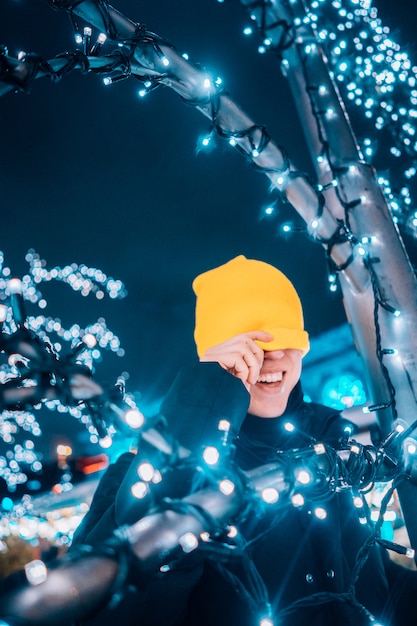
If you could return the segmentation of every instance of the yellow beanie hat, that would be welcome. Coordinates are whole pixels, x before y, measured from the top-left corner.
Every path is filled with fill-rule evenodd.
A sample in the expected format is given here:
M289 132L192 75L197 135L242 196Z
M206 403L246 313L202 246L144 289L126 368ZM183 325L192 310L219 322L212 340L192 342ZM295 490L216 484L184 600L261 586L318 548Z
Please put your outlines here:
M305 355L309 349L308 335L304 328L302 307L297 292L288 278L280 271L271 265L261 261L248 259L241 255L224 264L197 276L193 282L193 289L197 297L196 306L196 323L194 336L197 348L198 355L202 356L207 349L240 334L256 330L264 330L275 336L272 342L256 342L265 351L294 348L302 350Z

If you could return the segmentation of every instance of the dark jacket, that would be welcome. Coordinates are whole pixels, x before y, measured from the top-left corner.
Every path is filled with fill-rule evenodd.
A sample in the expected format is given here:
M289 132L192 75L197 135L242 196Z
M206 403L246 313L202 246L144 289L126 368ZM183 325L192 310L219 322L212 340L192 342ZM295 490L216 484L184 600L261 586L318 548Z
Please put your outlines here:
M247 544L244 556L223 564L216 559L185 558L178 568L167 574L156 574L150 583L130 588L115 609L105 609L84 624L112 625L115 620L126 626L257 626L265 610L264 603L269 600L276 623L282 626L360 626L370 624L373 616L384 626L414 626L417 622L413 601L417 588L417 573L396 566L378 545L373 545L360 560L362 548L372 532L370 526L360 523L358 509L354 507L350 490L335 494L331 489L298 509L290 504L267 511L260 505L258 510L253 508L236 523ZM171 434L187 449L198 450L217 436L217 424L221 418L231 421L236 463L241 469L248 470L274 460L285 451L304 448L316 440L337 448L347 425L338 412L318 404L304 402L300 383L293 391L284 415L274 419L263 419L248 414L249 396L241 382L214 363L199 363L194 367L181 371L161 408ZM135 511L119 513L127 500L120 496L122 480L132 463L133 455L126 454L110 467L97 490L91 508L74 539L75 546L81 543L97 544L105 540L118 525L135 521ZM183 485L176 484L174 497L185 496L191 487L185 474ZM326 509L327 517L319 520L312 512L318 504ZM290 421L296 428L290 433L283 427ZM352 576L356 567L359 574L353 587Z

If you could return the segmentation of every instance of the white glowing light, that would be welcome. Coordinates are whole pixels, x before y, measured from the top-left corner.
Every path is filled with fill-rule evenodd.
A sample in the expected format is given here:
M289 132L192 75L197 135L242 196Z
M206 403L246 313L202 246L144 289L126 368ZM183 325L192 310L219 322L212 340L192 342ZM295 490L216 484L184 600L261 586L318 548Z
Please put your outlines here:
M306 54L310 54L312 52L316 49L316 45L314 44L307 44L304 49L304 52L305 50Z
M305 469L301 469L296 472L296 480L301 484L305 485L309 484L312 480L312 476L310 472Z
M77 33L75 35L75 40L76 44L81 44L82 42L82 38L81 34Z
M250 27L245 27L243 31L243 34L247 36L251 35L253 33L253 29Z
M228 420L223 419L219 421L218 426L218 430L221 431L225 432L229 432L231 424L230 423Z
M238 532L237 528L235 526L231 525L227 534L227 535L229 538L233 538L237 536Z
M91 349L95 347L97 344L97 339L94 335L90 333L86 333L83 337L83 341L86 345L87 347Z
M160 471L156 469L153 476L152 481L155 484L157 484L161 482L162 480L162 475Z
M112 439L113 438L109 435L99 439L99 444L103 449L107 449L111 447L113 442Z
M417 446L415 444L411 444L411 443L407 445L407 452L412 455L416 454L417 450Z
M72 453L72 448L68 445L63 444L59 444L56 450L58 455L61 456L70 456Z
M192 532L188 532L184 534L179 538L179 542L182 548L185 553L189 553L196 549L198 546L198 539Z
M44 562L40 560L33 560L25 565L25 574L27 579L30 584L35 586L44 583L47 579L48 575L48 571L46 566Z
M142 462L139 466L137 470L138 475L143 481L148 482L152 481L152 480L154 476L155 470L152 464L147 462Z
M324 444L322 443L318 443L314 445L314 450L317 455L325 454L326 452L326 448Z
M359 509L362 508L363 508L364 504L362 498L359 496L355 496L353 499L353 503L355 507Z
M131 486L131 492L134 497L138 499L142 499L147 495L148 491L148 485L143 482L138 482Z
M278 176L276 181L278 185L280 185L284 184L285 180L285 177L281 175Z
M210 540L210 536L209 532L205 531L204 531L200 533L200 539L205 542L211 541Z
M169 59L167 57L163 57L162 60L162 64L166 67L168 67L170 64Z
M354 454L360 454L361 449L360 448L358 445L354 444L350 446L350 452Z
M269 504L273 504L276 503L279 499L279 492L274 488L269 487L271 488L266 488L262 490L261 496L263 501Z
M10 294L22 294L22 282L20 279L14 278L10 280L9 280L7 284L8 288Z
M295 428L294 424L290 422L286 422L284 425L284 429L288 432L294 432Z
M267 207L265 210L266 215L272 215L274 212L274 207Z
M268 618L262 618L259 623L259 626L274 626L274 624L272 620Z
M7 318L8 308L6 305L0 304L0 323L4 322Z
M305 501L303 496L300 494L294 494L291 499L292 504L296 507L300 507L304 505Z
M112 85L112 78L110 77L104 77L103 80L103 84L106 86L110 85L111 83Z
M211 80L209 78L205 78L203 82L203 84L204 88L209 89L211 86Z
M203 454L203 458L208 465L214 465L219 461L220 455L219 451L216 447L212 446L208 446L204 449Z
M314 512L314 514L319 520L323 520L327 518L327 510L322 507L316 507L313 512Z
M101 33L98 35L97 42L101 45L103 45L107 39L107 35L105 33Z
M234 484L231 480L227 479L223 479L225 480L220 481L219 486L220 491L225 495L229 496L230 495L234 492L235 488Z
M91 36L92 34L92 29L89 27L84 27L84 31L83 31L85 36Z
M144 423L145 419L142 413L137 409L129 409L125 415L125 420L128 426L134 429L140 428Z

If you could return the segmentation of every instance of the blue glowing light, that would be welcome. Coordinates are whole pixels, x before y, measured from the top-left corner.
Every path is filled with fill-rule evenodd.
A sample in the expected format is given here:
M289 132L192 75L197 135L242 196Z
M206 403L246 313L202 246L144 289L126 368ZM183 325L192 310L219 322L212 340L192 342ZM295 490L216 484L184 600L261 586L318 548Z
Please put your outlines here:
M366 401L366 395L362 381L352 374L346 374L329 379L324 386L322 393L322 399L323 403L334 408L342 410L357 405L363 405Z

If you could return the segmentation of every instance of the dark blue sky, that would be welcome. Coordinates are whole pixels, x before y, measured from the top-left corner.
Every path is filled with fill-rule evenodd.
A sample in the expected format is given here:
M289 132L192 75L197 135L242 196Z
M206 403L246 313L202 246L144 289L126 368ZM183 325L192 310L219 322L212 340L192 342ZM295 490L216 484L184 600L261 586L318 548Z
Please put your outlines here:
M303 301L307 328L313 336L346 321L339 294L329 294L323 250L299 232L285 238L277 234L280 221L302 221L289 207L280 206L278 218L261 219L262 211L272 200L268 179L252 169L237 153L219 140L214 151L196 153L198 138L209 130L209 121L167 88L159 88L142 100L136 95L141 84L133 78L106 88L99 77L74 72L55 85L44 78L34 83L30 94L9 94L0 99L0 130L3 145L0 155L1 249L17 277L28 270L24 258L27 249L34 248L50 267L75 262L97 267L124 282L130 295L123 301L85 299L56 283L44 288L49 300L48 315L60 317L66 326L76 323L84 325L103 315L127 352L124 360L106 353L96 375L111 384L122 370L130 372L129 389L142 392L145 413L164 393L180 365L194 358L192 277L239 254L272 262L293 280ZM245 12L236 0L220 4L214 0L120 0L113 3L121 12L172 42L179 50L188 52L192 61L221 76L228 91L256 123L265 125L274 139L286 148L293 162L303 171L311 172L310 162L289 90L274 58L256 54L258 39L246 39L241 32L248 21ZM71 25L65 13L52 10L45 0L2 0L0 11L0 39L14 55L20 50L35 51L47 59L74 47ZM388 0L376 3L391 28L401 27L396 38L405 43L412 41L410 24L416 24L416 4L402 0L395 2L395 15ZM46 428L61 429L56 421Z

